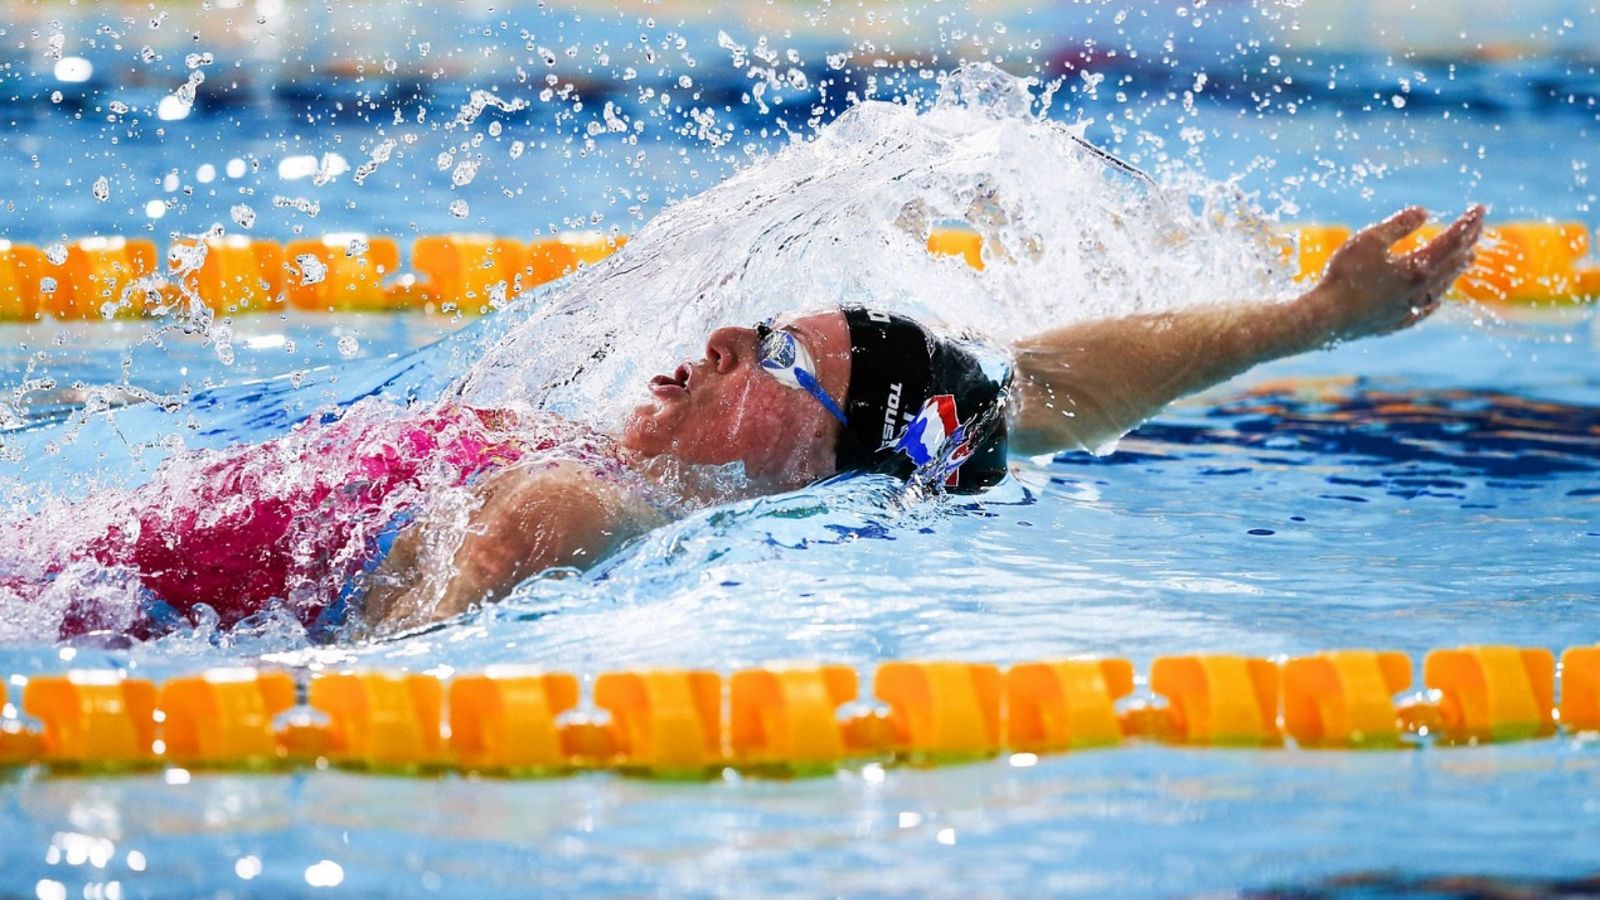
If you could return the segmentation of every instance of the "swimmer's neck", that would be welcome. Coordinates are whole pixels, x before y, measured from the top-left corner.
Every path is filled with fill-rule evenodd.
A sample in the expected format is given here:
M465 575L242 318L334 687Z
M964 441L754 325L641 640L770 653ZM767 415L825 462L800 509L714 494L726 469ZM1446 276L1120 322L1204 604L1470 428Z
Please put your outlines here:
M676 497L682 502L696 508L770 495L803 488L807 483L793 483L768 477L751 477L740 462L717 466L688 463L670 453L648 455L615 441L617 458L648 483Z
M496 411L502 416L494 421L496 426L526 428L541 422L571 436L573 428L607 447L612 458L637 475L648 484L691 508L696 508L801 489L819 479L791 473L787 468L777 473L751 474L741 462L716 465L686 462L673 452L650 454L628 445L616 430L599 428L552 413L513 409Z

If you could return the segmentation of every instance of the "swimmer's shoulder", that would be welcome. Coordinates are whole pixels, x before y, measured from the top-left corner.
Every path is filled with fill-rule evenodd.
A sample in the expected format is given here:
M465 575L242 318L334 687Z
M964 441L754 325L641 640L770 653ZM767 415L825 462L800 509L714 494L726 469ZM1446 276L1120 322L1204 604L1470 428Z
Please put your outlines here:
M509 479L531 483L524 489L553 491L578 503L590 503L594 513L607 521L634 525L639 532L668 522L677 499L628 463L614 439L590 426L546 411L510 408L461 407L457 411L492 432L514 442L521 452L519 460L513 467L521 472ZM572 510L578 518L589 518L578 510Z
M583 565L582 557L594 558L610 551L617 543L657 524L657 514L628 483L614 478L588 462L564 457L519 464L502 470L484 483L476 524L488 526L484 534L499 543L528 545L525 549L543 558L545 566Z

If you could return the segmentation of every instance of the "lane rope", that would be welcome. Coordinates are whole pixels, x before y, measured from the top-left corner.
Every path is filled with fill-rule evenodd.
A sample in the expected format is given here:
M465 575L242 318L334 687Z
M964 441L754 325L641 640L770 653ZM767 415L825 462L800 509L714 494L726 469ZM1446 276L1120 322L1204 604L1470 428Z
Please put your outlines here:
M626 236L584 232L531 240L480 234L433 235L416 238L403 267L399 243L392 237L354 233L332 234L283 244L236 235L172 242L163 258L149 238L92 237L44 248L0 240L0 321L128 319L207 309L216 316L285 310L403 312L483 314L525 291L599 262L627 243ZM1473 267L1455 284L1450 297L1464 301L1526 305L1563 305L1600 300L1600 262L1590 258L1591 229L1579 222L1518 221L1487 227ZM1320 275L1332 253L1353 231L1339 224L1282 225L1275 234L1284 262L1302 282ZM956 257L980 271L1012 256L987 252L983 237L974 231L946 228L932 231L926 241L929 252ZM1438 234L1442 226L1427 225L1394 248L1403 253Z
M215 668L158 684L117 671L82 670L10 679L0 720L0 765L103 772L166 766L230 770L328 765L386 773L478 772L503 776L549 776L596 769L669 778L710 778L730 768L758 775L809 775L867 763L933 765L1015 754L1049 754L1137 742L1249 748L1392 749L1518 741L1600 730L1600 645L1568 648L1559 657L1560 700L1556 700L1558 660L1548 649L1485 645L1433 650L1423 660L1420 688L1413 688L1412 660L1398 651L1340 650L1284 659L1205 654L1158 657L1142 677L1125 658L1081 658L999 665L949 661L893 661L874 667L871 697L860 699L858 670L846 665L812 664L742 669L727 675L700 669L647 669L600 673L582 690L575 674L503 666L449 677L372 669L307 674L266 668Z

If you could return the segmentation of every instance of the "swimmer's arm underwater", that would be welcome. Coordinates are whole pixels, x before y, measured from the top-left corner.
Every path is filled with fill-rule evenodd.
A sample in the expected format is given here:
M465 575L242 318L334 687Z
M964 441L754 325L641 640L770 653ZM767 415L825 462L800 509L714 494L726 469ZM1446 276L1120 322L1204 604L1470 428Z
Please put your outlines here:
M1015 345L1017 413L1011 439L1016 453L1032 454L1071 449L1096 450L1114 441L1176 399L1227 380L1260 363L1351 340L1406 328L1433 313L1450 284L1473 262L1473 246L1482 233L1484 208L1473 206L1432 242L1404 256L1391 256L1387 249L1423 224L1428 214L1419 207L1408 208L1354 235L1333 256L1323 277L1310 291L1289 302L1214 305L1070 325L1020 341Z
M424 519L401 535L376 573L362 603L365 626L380 631L452 617L479 603L497 601L525 578L555 567L584 568L605 555L623 541L653 525L651 513L628 492L579 465L563 463L548 467L507 469L484 482L479 489L480 505L470 514L465 529Z

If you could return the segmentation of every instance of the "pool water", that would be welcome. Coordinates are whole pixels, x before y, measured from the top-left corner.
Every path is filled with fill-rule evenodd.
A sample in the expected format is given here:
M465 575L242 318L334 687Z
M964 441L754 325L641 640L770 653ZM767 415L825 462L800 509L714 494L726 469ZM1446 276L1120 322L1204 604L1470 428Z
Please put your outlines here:
M1483 641L1559 648L1596 639L1589 620L1600 540L1600 392L1594 317L1586 312L1484 329L1456 309L1419 331L1274 365L1178 406L1126 439L1121 454L1022 461L1014 484L992 496L902 515L860 506L822 516L815 491L706 513L665 529L587 576L535 584L510 601L442 628L369 646L315 649L271 648L272 635L182 640L112 651L15 645L0 652L9 672L113 664L153 677L266 654L269 661L459 669L515 660L588 674L625 665L741 666L781 659L833 660L868 669L880 659L942 657L1009 662L1079 653L1122 655L1142 666L1165 652L1216 651L1274 655L1353 645L1408 651ZM1385 752L1270 752L1139 747L917 770L868 767L817 779L664 784L602 776L531 782L390 778L319 770L291 775L153 774L107 779L12 775L2 787L8 826L0 867L18 882L120 883L125 893L161 895L198 886L266 894L303 889L311 867L333 860L355 894L478 887L498 891L737 894L754 889L810 893L823 867L831 893L945 893L956 883L987 893L1152 893L1315 886L1333 877L1448 874L1556 878L1592 875L1600 845L1599 762L1587 740L1568 737L1515 745Z
M1508 312L1453 305L1418 330L1268 365L1169 409L1105 455L1017 459L1014 480L980 497L906 500L890 486L859 481L705 509L642 538L585 574L528 581L503 603L418 632L370 643L318 646L280 617L221 632L201 627L142 644L108 638L58 645L53 625L8 608L0 673L108 666L154 680L216 664L394 667L445 674L509 661L580 673L668 664L730 669L782 660L839 661L866 673L885 659L950 658L1007 663L1085 653L1127 657L1143 670L1156 655L1213 651L1274 656L1341 647L1423 651L1479 641L1559 648L1600 640L1592 615L1600 580L1600 321L1591 309ZM1600 760L1588 736L1516 744L1364 753L1177 749L1150 745L926 769L860 766L815 779L662 783L601 775L522 781L375 776L330 770L246 775L172 770L113 777L62 777L31 769L0 775L0 891L43 896L284 895L328 885L358 895L459 891L572 894L955 894L1402 893L1435 876L1476 875L1547 890L1600 872ZM233 363L219 361L212 337L134 325L0 325L0 386L48 376L20 427L1 433L0 487L13 510L152 478L176 433L191 450L271 437L317 409L371 395L433 398L560 290L481 323L404 316L269 316L232 322ZM1255 106L1247 86L1192 111L1142 96L1137 128L1102 119L1089 132L1148 166L1175 159L1213 178L1233 177L1282 218L1361 222L1414 199L1451 209L1484 198L1505 215L1593 218L1593 73L1560 66L1575 102L1434 118L1439 106L1360 106L1396 69L1368 58L1375 77L1291 112ZM426 174L459 135L427 134L364 192L338 181L316 226L451 230L453 188ZM95 226L135 227L139 205L115 212L20 181L25 217L15 237L42 241ZM540 202L607 205L618 157L574 158L555 139L533 158L567 167L572 191L547 189ZM629 230L734 169L727 157L689 161L624 220ZM142 405L115 416L84 415L72 385L122 384L185 398L175 415ZM530 200L493 190L527 175L479 184L468 226L524 220ZM172 207L172 228L194 233L238 199L219 188ZM46 119L0 149L24 157L83 127ZM172 147L156 140L117 151L141 177L160 176ZM300 142L371 139L372 124L295 128ZM309 223L262 203L260 234L284 237ZM240 137L221 156L283 155L272 139ZM80 182L97 157L79 147L62 162ZM1107 111L1113 95L1068 91L1077 107ZM571 225L573 213L550 211L538 225ZM1043 316L1052 296L1014 312ZM670 158L691 141L650 148Z

